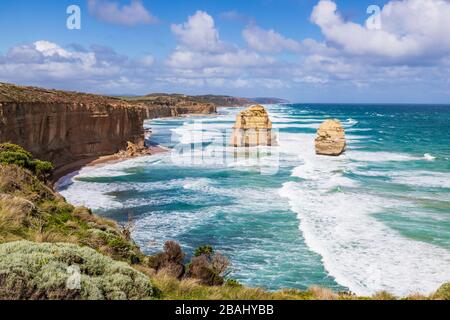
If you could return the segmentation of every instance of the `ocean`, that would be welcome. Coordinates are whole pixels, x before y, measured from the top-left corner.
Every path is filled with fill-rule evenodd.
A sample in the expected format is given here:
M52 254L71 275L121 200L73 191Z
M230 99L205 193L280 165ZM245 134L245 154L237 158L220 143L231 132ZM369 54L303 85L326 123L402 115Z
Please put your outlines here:
M232 260L231 277L246 285L274 290L284 288L304 289L316 285L363 295L385 290L398 295L433 292L442 284L450 281L450 106L428 105L383 105L291 104L266 106L277 132L278 146L251 148L247 153L227 146L229 130L233 125L239 108L222 108L217 115L210 116L152 120L144 124L153 131L151 141L172 148L171 152L102 166L85 168L61 180L60 191L72 204L88 206L99 214L123 223L134 221L133 238L143 251L150 254L160 251L166 240L177 240L186 252L191 253L200 245L212 245ZM345 126L348 145L346 153L339 157L315 156L314 143L316 131L321 122L329 118L338 118Z

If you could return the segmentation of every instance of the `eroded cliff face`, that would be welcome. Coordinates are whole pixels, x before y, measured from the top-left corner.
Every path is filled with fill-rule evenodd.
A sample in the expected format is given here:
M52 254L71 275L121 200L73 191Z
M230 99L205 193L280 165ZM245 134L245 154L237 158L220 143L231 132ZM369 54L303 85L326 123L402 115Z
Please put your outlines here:
M7 141L18 144L31 151L35 157L45 160L52 161L57 168L82 159L88 159L117 152L126 147L128 141L143 145L144 141L143 121L144 117L142 110L131 108L121 105L103 104L65 103L45 103L39 102L35 103L29 102L21 103L7 102L0 104L0 140L3 142Z
M211 104L205 104L189 101L165 99L153 101L127 101L110 97L11 85L0 83L0 142L11 142L19 145L32 152L35 157L53 162L59 175L67 173L101 156L114 154L127 148L128 141L143 148L145 139L143 124L145 119L150 118L169 117L192 113L210 113L215 112L215 106Z

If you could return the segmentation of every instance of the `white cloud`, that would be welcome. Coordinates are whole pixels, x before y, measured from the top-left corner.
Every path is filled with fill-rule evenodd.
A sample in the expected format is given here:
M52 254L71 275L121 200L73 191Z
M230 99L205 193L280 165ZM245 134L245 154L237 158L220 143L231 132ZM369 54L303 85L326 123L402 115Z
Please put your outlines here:
M64 48L57 44L42 40L33 43L13 47L4 55L0 55L0 81L10 82L22 84L31 84L47 86L56 86L68 89L73 89L89 91L106 92L117 87L124 89L131 88L135 89L137 84L145 78L153 68L154 58L149 55L135 60L118 54L109 48L94 46L89 50L82 48ZM118 86L119 82L123 86Z
M287 38L273 30L265 30L255 25L251 25L243 30L242 34L249 47L254 50L261 52L275 52L288 51L297 52L301 50L301 44L295 40Z
M153 24L158 22L158 19L149 12L144 6L141 0L132 0L130 4L120 7L119 3L108 0L88 0L88 7L89 13L98 19L105 22L128 26L134 26L140 24Z
M159 77L159 81L180 85L196 87L219 88L226 90L226 88L242 89L247 88L279 88L285 86L284 80L270 78L277 74L277 63L274 57L262 54L247 48L240 48L235 45L221 40L213 18L207 12L197 11L193 16L189 16L185 23L177 25L172 25L172 32L178 40L178 46L165 62L167 67L165 76Z
M201 11L197 11L193 16L189 16L188 21L182 24L173 24L171 27L172 32L177 37L180 44L187 47L193 51L205 51L214 52L223 49L224 44L220 41L218 32L215 26L215 23L212 17L205 12Z
M329 0L321 0L314 8L311 17L311 21L318 25L329 44L343 50L344 53L355 55L363 55L401 61L414 58L439 58L450 54L450 38L447 33L450 28L450 2L445 0L413 0L391 1L384 6L381 12L381 30L369 30L364 25L344 20L337 10L336 2Z
M37 41L30 47L35 49L38 53L42 54L43 57L58 60L62 63L64 60L73 62L78 61L78 63L86 67L90 67L96 64L96 58L95 53L91 52L83 52L69 51L65 49L54 43L47 41Z
M216 75L220 73L220 69L224 74L229 74L231 69L236 68L236 71L243 72L242 67L253 67L270 64L274 61L272 58L262 56L255 52L239 48L231 44L222 41L216 28L214 20L208 13L201 11L197 11L193 16L189 16L187 22L179 25L172 25L172 31L179 41L177 48L167 59L167 65L174 69L184 69L182 74L186 74L186 70L196 70L197 73L207 75L209 71L214 70Z
M205 52L191 51L179 48L170 56L167 62L170 67L184 69L210 68L213 67L235 67L233 68L258 66L270 64L274 62L274 59L267 57L262 57L254 52L241 49L231 50L213 54Z
M151 55L147 55L143 57L139 59L138 58L138 62L141 66L145 67L149 67L153 66L155 62L155 58Z

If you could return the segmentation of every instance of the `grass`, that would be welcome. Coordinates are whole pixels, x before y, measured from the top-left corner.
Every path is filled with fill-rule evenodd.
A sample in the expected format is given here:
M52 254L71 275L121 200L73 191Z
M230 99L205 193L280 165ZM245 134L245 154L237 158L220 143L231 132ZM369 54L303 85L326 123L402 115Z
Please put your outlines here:
M228 285L211 287L202 285L197 281L193 279L188 279L178 280L163 272L161 272L151 277L154 284L160 291L160 299L169 300L429 300L433 299L444 300L450 300L450 284L443 285L434 295L427 296L416 294L401 298L396 297L386 292L381 292L371 296L358 296L347 293L337 293L329 289L320 287L314 286L305 291L293 289L286 289L273 292L258 288L251 288L239 285Z
M129 241L115 222L94 215L89 209L81 207L77 208L69 204L61 197L32 175L29 171L14 165L0 165L0 244L21 239L38 242L68 242L90 247L115 259L132 263L138 263L144 256L136 245Z

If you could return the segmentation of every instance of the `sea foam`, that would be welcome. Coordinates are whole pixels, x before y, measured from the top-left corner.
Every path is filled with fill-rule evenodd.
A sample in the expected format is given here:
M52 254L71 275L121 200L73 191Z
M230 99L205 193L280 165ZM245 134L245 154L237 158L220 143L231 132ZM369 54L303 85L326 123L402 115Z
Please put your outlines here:
M293 181L284 183L279 193L288 200L293 211L297 213L300 224L300 229L308 246L322 257L325 269L341 284L358 294L372 294L384 290L400 295L405 295L419 292L427 294L435 290L443 283L450 281L450 252L443 248L406 238L376 219L373 214L387 210L391 207L405 205L403 201L398 201L362 191L357 182L346 176L346 172L350 173L355 169L355 165L374 162L411 161L421 158L406 154L387 152L368 152L348 150L344 156L334 157L315 156L312 135L301 134L289 137L280 143L287 150L297 152L303 164L296 167L292 173L292 177L301 178L300 182ZM292 147L293 142L297 144L297 148Z

